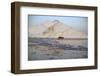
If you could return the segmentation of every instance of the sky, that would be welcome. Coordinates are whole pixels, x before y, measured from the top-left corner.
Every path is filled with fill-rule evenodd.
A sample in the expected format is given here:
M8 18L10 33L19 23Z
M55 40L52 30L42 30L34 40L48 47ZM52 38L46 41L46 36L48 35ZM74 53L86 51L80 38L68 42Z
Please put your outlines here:
M51 21L58 20L63 23L67 26L67 25L73 28L75 28L75 29L84 33L87 34L88 30L88 18L86 17L72 16L53 16L39 15L29 15L28 18L28 25L29 27L34 26L36 26L43 23L47 21Z

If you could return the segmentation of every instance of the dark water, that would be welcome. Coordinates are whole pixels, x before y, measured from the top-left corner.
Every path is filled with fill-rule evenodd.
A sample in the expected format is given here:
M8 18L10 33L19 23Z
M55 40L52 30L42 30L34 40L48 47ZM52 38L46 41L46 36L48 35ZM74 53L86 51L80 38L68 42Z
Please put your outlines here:
M88 40L86 39L76 39L78 38L74 39L64 39L48 38L29 38L28 41L28 60L45 60L60 59L71 59L84 58L88 58Z

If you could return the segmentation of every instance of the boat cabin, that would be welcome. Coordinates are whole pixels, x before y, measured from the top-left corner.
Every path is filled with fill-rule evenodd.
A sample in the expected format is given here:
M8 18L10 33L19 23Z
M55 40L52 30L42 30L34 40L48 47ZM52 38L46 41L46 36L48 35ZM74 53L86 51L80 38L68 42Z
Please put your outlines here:
M58 37L58 39L64 39L64 37L60 37L62 36Z

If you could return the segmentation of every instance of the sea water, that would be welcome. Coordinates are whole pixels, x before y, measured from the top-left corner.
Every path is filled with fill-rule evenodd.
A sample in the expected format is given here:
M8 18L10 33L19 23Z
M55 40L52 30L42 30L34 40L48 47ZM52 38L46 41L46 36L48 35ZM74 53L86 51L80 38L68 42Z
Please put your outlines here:
M84 58L88 58L88 39L76 38L66 38L62 39L54 38L28 38L28 58L29 62L31 60L46 60L61 59L75 59Z

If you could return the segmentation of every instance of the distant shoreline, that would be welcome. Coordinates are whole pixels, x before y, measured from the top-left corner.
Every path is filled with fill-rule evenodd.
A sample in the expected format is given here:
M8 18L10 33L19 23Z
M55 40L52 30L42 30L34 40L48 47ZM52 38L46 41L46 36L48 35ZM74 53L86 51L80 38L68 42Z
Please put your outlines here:
M88 38L65 38L63 39L70 40L88 40ZM59 39L57 38L46 38L40 37L42 38L32 37L28 37L28 39Z

